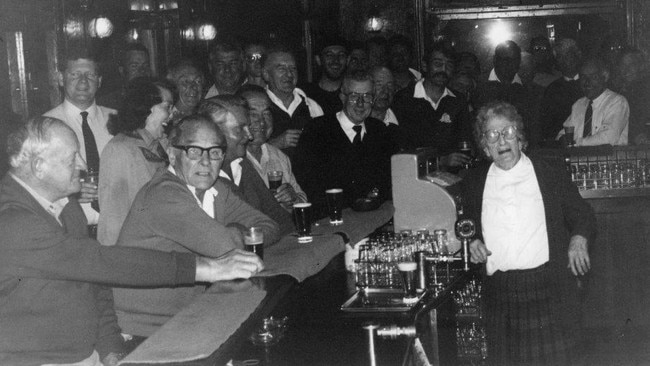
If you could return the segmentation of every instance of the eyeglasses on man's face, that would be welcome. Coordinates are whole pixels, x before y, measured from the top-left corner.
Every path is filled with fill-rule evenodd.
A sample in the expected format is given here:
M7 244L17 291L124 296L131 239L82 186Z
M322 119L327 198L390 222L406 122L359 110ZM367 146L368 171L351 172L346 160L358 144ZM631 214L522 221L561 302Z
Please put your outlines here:
M488 143L493 143L497 142L500 138L500 136L503 136L505 140L515 140L517 137L517 127L512 125L507 127L500 131L496 130L487 130L482 133Z
M71 80L77 81L83 79L85 79L91 81L96 81L99 79L99 75L97 73L93 72L84 72L77 71L73 72L68 72L67 74Z
M349 93L344 93L344 95L346 95L348 99L348 103L352 103L355 104L359 102L359 101L363 101L363 103L370 104L372 104L374 100L374 94L372 93L360 93L353 92Z
M205 148L199 146L191 145L173 145L174 148L180 149L184 151L187 155L188 159L193 160L200 160L202 157L204 152L208 152L207 153L209 160L221 160L224 158L226 150L226 146L213 146Z

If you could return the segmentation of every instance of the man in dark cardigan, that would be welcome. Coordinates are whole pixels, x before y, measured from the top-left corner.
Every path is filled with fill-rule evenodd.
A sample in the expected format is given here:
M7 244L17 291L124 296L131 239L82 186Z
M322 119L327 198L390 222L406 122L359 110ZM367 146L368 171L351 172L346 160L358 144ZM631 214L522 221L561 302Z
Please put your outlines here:
M580 360L575 346L580 334L580 307L577 295L576 276L585 274L590 268L588 244L594 242L596 231L596 219L592 209L582 198L562 167L558 168L543 160L525 155L522 151L526 146L522 119L513 106L502 101L484 106L479 110L475 132L478 144L491 161L471 170L461 183L465 215L477 222L477 239L469 244L472 263L486 263L484 276L489 364L500 365L571 365Z
M297 146L294 165L296 178L314 206L315 212L323 214L325 207L325 190L332 188L343 188L344 205L348 207L352 205L355 199L365 197L376 187L381 198L389 198L391 194L390 158L396 149L389 131L383 122L369 116L374 98L373 81L367 73L345 76L340 94L344 108L336 114L326 115L315 120L307 126Z
M190 286L196 282L211 282L252 276L264 267L257 256L240 250L233 250L216 259L198 257L191 253L167 253L144 249L103 246L87 236L86 219L74 194L80 191L79 172L87 167L79 154L79 144L74 131L60 120L47 117L37 117L9 137L10 172L0 181L0 365L80 364L113 366L117 364L123 345L113 306L111 286L154 287Z

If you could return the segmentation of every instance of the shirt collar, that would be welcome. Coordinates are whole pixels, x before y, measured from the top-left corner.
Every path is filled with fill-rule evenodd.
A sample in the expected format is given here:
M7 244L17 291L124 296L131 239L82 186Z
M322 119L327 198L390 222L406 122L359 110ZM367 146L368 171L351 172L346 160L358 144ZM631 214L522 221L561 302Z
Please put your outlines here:
M390 124L399 125L396 115L394 113L391 108L386 109L386 113L383 121L387 126Z
M69 201L67 197L62 198L54 202L51 202L47 199L42 196L33 189L23 181L15 175L13 173L9 173L12 178L24 188L28 191L29 194L33 196L36 201L51 215L60 223L59 217L62 211Z
M447 96L456 97L452 91L445 87L443 93L437 103L432 100L427 94L423 84L426 79L422 79L415 84L413 98L419 98L427 100L436 110L441 100Z
M336 113L336 116L341 125L341 126L346 133L350 131L353 131L351 132L356 134L356 133L352 127L356 126L348 117L343 111L340 111ZM365 121L360 124L362 127L362 134L365 133Z
M67 114L72 115L76 116L74 117L79 117L79 120L81 120L80 113L84 111L79 108L70 102L69 100L65 99L63 103L64 110L65 110ZM90 118L94 118L96 114L97 105L95 101L93 101L92 105L88 107L85 111L88 112L88 117Z
M522 152L519 161L512 168L508 170L504 170L498 167L493 163L490 168L488 174L490 176L511 178L516 179L520 179L528 175L530 170L532 167L532 163L528 157Z
M496 81L501 82L501 81L498 77L495 71L495 69L492 69L489 76L488 81ZM517 84L523 85L522 81L518 73L516 73L512 81L512 84L518 83Z
M570 77L563 76L563 79L566 81L578 81L579 79L579 73L577 73L574 77L570 78Z
M138 129L137 132L142 138L146 146L150 147L155 147L155 146L159 141L159 139L154 139L150 132L143 128L142 129Z
M196 188L186 183L186 186L190 191L199 204L200 205L202 204L198 199L196 195ZM210 194L216 197L218 193L218 191L213 187L211 187L211 188L205 191L205 195ZM178 177L174 168L171 164L167 166L167 170L173 174Z
M306 93L297 87L293 89L293 97L292 106L297 100L299 104L302 100L302 98L307 98ZM269 88L267 85L266 89L271 101L282 108L285 108L283 103L281 99L276 96Z

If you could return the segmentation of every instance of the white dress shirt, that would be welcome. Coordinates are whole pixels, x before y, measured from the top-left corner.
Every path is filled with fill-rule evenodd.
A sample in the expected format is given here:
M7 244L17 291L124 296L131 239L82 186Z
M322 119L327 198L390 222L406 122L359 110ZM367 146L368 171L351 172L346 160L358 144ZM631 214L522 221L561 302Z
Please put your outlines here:
M268 188L269 187L268 176L267 174L272 171L283 171L282 183L288 183L292 186L298 197L300 202L307 202L307 196L298 184L292 171L291 163L287 155L274 146L267 143L261 145L262 154L259 162L250 152L247 151L247 157L254 167Z
M577 146L592 146L605 144L618 145L627 145L628 141L629 107L627 100L623 96L607 89L592 101L592 128L591 135L583 138L584 120L589 101L586 97L581 98L573 104L571 114L565 122L563 126L574 126L574 134ZM558 138L565 134L563 128L558 135Z
M238 187L241 181L242 171L241 162L244 158L237 158L230 162L230 166L232 175L232 180L222 169L221 171L220 169L219 176L227 179L232 181Z
M324 114L322 109L318 103L312 99L306 96L306 94L302 90L298 88L294 88L293 93L294 98L288 108L284 106L284 104L267 86L267 93L272 102L276 105L282 110L291 116L294 115L293 114L304 98L306 104L309 110L311 118L322 116Z
M214 201L217 195L218 195L218 191L213 187L205 191L202 201L197 198L196 191L196 187L186 184L187 188L191 191L197 203L207 215L214 219ZM177 175L173 166L169 165L167 169L173 174Z
M497 271L519 270L535 268L549 261L549 248L544 206L542 196L532 162L524 153L514 167L507 171L499 168L493 163L489 169L484 190L481 216L483 237L488 250L492 253L487 260L486 266L487 274L491 275Z
M352 127L356 126L347 116L343 111L336 112L336 117L341 127L348 138L352 143L357 133ZM365 123L361 123L362 128L361 133L361 138L362 142L366 132Z
M107 127L107 123L111 114L117 114L116 110L100 106L93 102L91 106L85 110L88 114L87 119L88 124L94 136L99 155L100 157L104 148L113 136L109 134ZM69 126L75 133L80 145L80 154L86 161L85 142L82 130L82 118L80 114L83 111L67 100L63 100L65 101L53 109L45 113L44 116L56 118L61 120ZM99 213L92 208L90 203L82 203L81 206L86 216L89 225L97 224L99 219Z
M424 83L424 79L419 81L415 84L413 97L416 98L424 99L429 102L434 110L437 110L442 100L446 97L456 97L455 94L445 87L443 93L438 101L434 102L427 94L423 84Z

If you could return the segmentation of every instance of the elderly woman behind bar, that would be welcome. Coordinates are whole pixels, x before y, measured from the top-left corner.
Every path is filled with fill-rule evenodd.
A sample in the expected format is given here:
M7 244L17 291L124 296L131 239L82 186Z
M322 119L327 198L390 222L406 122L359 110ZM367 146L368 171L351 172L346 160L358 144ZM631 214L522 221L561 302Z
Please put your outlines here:
M475 263L485 263L486 274L485 281L489 364L500 365L571 365L579 361L576 343L580 335L580 318L576 276L585 274L590 268L588 245L595 238L596 220L591 207L583 200L563 169L553 167L550 163L524 154L527 143L521 117L512 105L502 102L487 104L479 110L474 132L478 144L490 160L471 171L461 184L467 216L477 220L478 238L470 244L471 261Z
M105 147L100 158L99 199L101 211L98 229L98 241L104 245L115 245L123 223L128 213L135 196L142 186L150 180L157 169L168 165L168 158L165 152L166 144L163 131L165 125L169 122L171 109L174 104L173 94L174 86L166 81L143 77L134 79L127 87L122 107L118 115L111 118L108 124L109 132L115 136Z

